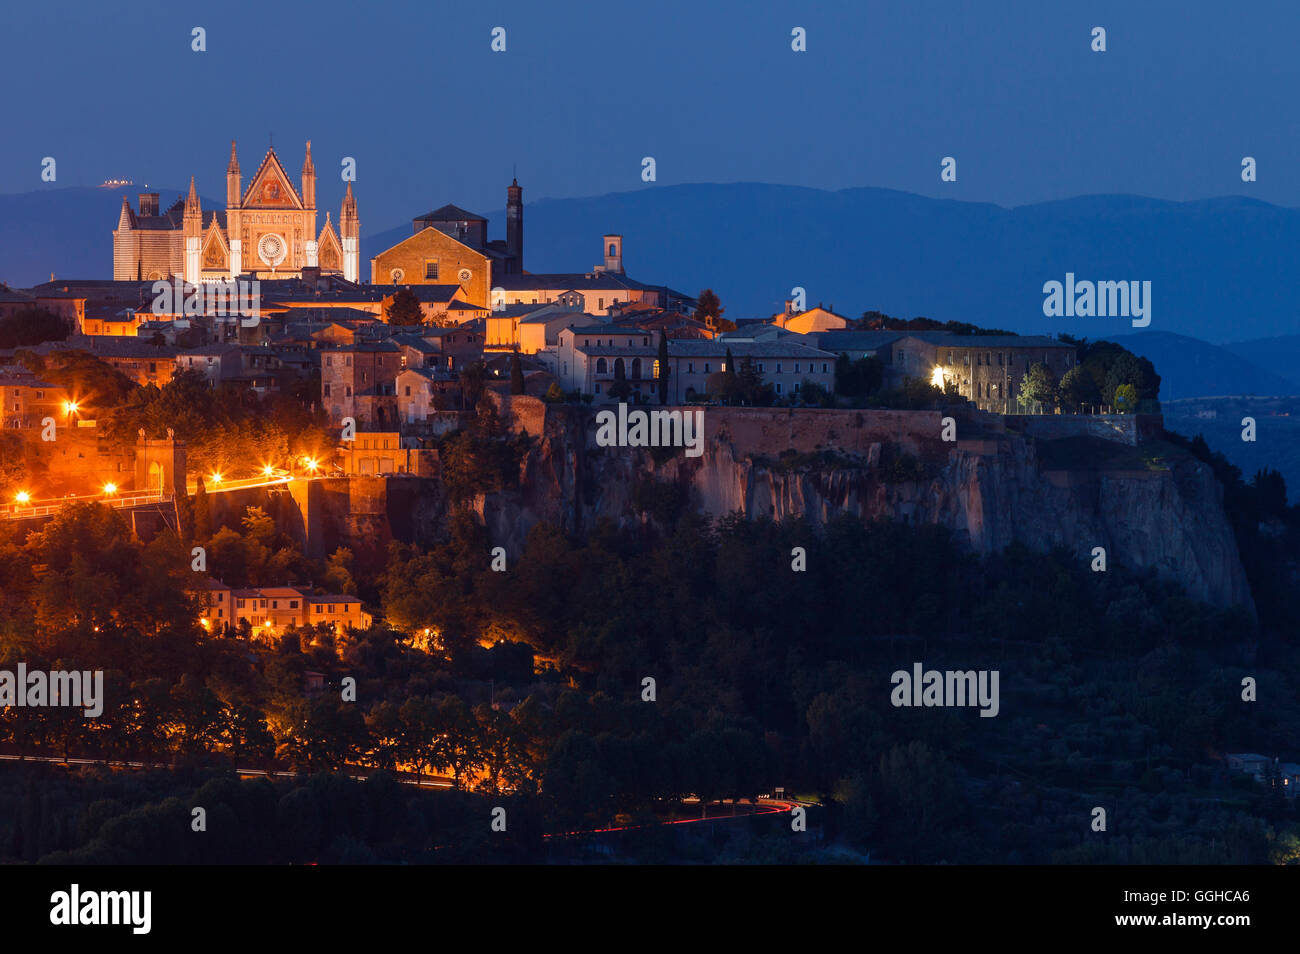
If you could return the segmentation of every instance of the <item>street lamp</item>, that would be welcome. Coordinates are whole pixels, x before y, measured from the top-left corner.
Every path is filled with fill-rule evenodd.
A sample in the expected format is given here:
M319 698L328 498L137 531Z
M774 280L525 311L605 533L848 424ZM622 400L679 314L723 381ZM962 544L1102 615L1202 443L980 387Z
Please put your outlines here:
M19 491L15 498L17 503L21 505L26 505L30 500L30 494L26 491Z
M115 494L117 490L117 486L113 482L108 482L103 486L103 491L106 496L111 496Z

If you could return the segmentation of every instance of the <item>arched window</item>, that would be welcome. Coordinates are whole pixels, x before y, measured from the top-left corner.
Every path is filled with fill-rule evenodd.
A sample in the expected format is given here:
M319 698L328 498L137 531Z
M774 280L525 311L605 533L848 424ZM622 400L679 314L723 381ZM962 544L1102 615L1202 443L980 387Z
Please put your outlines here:
M617 357L614 363L615 375L622 371L625 377L626 375L626 367L624 363L624 359L621 357Z
M641 362L640 358L633 358L631 364L631 379L641 379Z
M611 257L616 257L617 254L616 249L616 243L610 243L608 250L608 255Z
M602 357L597 359L596 366L596 373L601 374L607 373L607 363L605 358Z

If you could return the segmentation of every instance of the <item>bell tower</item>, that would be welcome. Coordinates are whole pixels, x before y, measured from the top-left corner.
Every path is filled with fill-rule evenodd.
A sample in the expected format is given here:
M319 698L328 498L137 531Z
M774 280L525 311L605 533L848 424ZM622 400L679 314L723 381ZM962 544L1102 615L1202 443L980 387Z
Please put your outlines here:
M505 271L510 274L519 274L523 272L523 214L522 189L515 178L507 190L507 226L506 249L509 259Z

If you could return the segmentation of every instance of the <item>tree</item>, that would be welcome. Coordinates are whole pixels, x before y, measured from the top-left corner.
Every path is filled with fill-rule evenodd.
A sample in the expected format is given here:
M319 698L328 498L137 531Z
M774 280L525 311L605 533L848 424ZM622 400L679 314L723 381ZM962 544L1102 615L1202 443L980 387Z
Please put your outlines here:
M659 402L662 406L668 403L668 388L671 371L668 360L669 354L666 333L661 332L658 348L657 364L658 370L658 394Z
M388 308L388 324L407 327L421 325L424 321L424 314L418 298L409 288L403 287L396 292Z
M510 371L511 387L510 393L513 395L521 395L525 394L526 388L524 375L520 356L518 352L514 352L511 357Z
M558 382L552 381L542 399L547 403L556 404L565 402L565 395Z
M1020 404L1026 408L1033 405L1055 406L1057 399L1057 385L1050 369L1041 361L1031 366L1022 379L1019 389L1017 399Z
M0 319L0 348L12 348L39 344L46 341L65 340L69 334L67 324L63 319L43 308L26 307Z
M762 377L750 356L746 356L742 361L736 380L737 395L743 404L759 404L764 386Z
M627 381L624 363L621 358L616 358L614 364L614 381L608 388L608 395L620 401L625 401L631 392L631 387Z
M1114 394L1114 406L1122 413L1131 413L1136 409L1139 398L1136 386L1127 383L1116 386Z
M1084 407L1101 403L1101 396L1095 382L1081 366L1076 365L1067 370L1060 383L1060 397L1062 405L1070 410L1077 411Z
M466 366L461 372L459 377L462 402L462 407L466 409L477 407L486 386L487 374L486 366L481 359Z
M200 475L197 480L196 492L193 499L194 523L194 538L197 543L202 544L209 540L212 534L211 511L204 478Z
M710 327L714 326L725 310L721 305L717 294L711 289L706 288L700 294L697 300L697 307L693 315L695 320L703 322Z

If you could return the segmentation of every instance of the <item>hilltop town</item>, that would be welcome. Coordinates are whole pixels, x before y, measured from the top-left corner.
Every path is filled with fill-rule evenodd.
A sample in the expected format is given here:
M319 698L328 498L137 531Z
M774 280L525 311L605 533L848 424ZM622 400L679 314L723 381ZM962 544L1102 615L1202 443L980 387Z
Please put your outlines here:
M508 184L505 238L490 238L489 221L452 203L412 216L409 237L361 258L359 187L319 221L310 143L296 180L271 148L246 183L232 142L225 208L205 209L194 184L168 206L159 192L124 201L112 232L113 272L0 290L0 650L33 661L78 660L107 671L105 712L93 729L29 709L28 723L0 714L0 748L16 754L232 764L249 773L289 770L395 773L406 783L470 790L450 810L460 824L481 807L468 794L510 795L560 833L674 819L683 809L710 819L744 801L754 818L799 806L775 782L802 785L832 842L928 859L982 860L1004 847L1024 861L1091 857L1058 810L1095 764L1153 794L1192 787L1209 803L1244 783L1205 759L1199 735L1150 750L1156 730L1178 722L1208 676L1189 676L1179 699L1105 725L1113 755L1079 757L1073 726L1052 721L1080 671L1109 683L1140 684L1145 661L1099 664L1096 649L1153 653L1173 631L1195 648L1242 640L1284 618L1295 516L1269 473L1249 482L1206 446L1163 430L1158 369L1115 343L1011 334L949 316L904 318L810 301L798 286L776 314L738 315L710 288L678 290L671 275L635 275L636 222L611 222L573 272L529 271L522 186ZM894 670L897 644L1026 674L1046 647L1079 664L1007 679L978 750L941 751L943 732L915 735L868 676ZM986 765L1042 759L1050 803L1037 827L975 832L954 848L938 828L898 835L893 817L959 819L967 790L1001 783ZM1291 715L1244 734L1220 707L1199 714L1239 751L1278 752ZM92 860L111 847L19 829L13 839L32 860L67 849ZM352 849L340 842L270 847L255 860L339 858ZM442 847L432 835L375 849L377 858L426 860ZM1225 854L1188 809L1189 851ZM901 769L862 773L864 739ZM541 836L511 844L517 861L541 857ZM1293 777L1290 764L1257 774L1276 790ZM429 810L403 796L393 813ZM672 704L646 709L658 688ZM942 781L916 788L908 772Z

